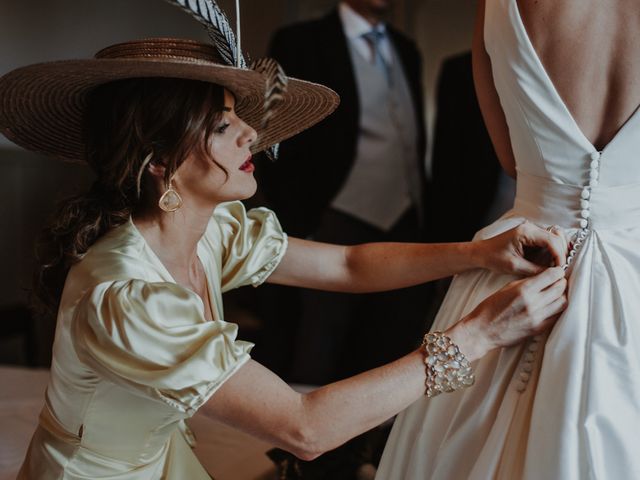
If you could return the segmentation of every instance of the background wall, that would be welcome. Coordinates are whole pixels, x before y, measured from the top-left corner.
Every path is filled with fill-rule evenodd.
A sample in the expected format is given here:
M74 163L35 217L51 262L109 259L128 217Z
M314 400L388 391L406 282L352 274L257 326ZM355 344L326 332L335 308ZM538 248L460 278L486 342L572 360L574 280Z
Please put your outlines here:
M427 105L428 125L432 126L435 114L434 101L437 77L442 60L447 57L470 49L477 1L473 0L415 0L413 4L410 17L413 21L408 23L410 33L418 44L423 54L424 68L424 86L426 93Z
M51 60L88 57L104 46L121 41L152 36L180 36L207 40L207 35L197 22L162 0L31 0L27 2L0 0L0 75L25 64ZM33 263L33 241L55 201L71 192L84 189L92 175L82 166L59 163L21 150L0 135L0 167L2 174L0 203L0 306L26 301ZM396 0L390 21L415 39L423 52L424 64L424 84L426 90L430 125L435 114L432 101L440 62L444 56L469 49L475 3L469 0ZM269 37L277 27L298 20L320 15L336 4L336 0L242 0L243 48L251 58L258 58L266 52ZM235 25L233 0L218 0Z

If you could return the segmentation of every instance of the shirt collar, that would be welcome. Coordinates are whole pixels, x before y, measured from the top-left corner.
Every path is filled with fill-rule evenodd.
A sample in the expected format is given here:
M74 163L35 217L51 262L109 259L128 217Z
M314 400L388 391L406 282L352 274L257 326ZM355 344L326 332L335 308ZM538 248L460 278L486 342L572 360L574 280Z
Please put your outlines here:
M374 27L362 16L354 10L347 4L344 2L340 2L338 9L342 24L347 38L351 40L362 37L366 33L370 32ZM381 22L374 28L378 31L384 33L386 32L386 28L385 23Z

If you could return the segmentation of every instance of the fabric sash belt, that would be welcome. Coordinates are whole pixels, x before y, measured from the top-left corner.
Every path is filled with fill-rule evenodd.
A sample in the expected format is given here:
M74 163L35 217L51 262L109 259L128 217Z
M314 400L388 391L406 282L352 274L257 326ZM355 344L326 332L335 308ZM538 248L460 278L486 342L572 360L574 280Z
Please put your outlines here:
M517 190L513 213L527 218L540 225L558 225L564 228L579 228L581 217L581 194L584 186L562 184L549 179L518 171ZM591 227L597 230L630 228L640 225L640 183L610 187L600 186L593 189L589 198Z
M64 428L56 418L52 412L47 402L46 401L39 417L39 426L55 437L67 444L78 446L80 445L80 437L64 429Z

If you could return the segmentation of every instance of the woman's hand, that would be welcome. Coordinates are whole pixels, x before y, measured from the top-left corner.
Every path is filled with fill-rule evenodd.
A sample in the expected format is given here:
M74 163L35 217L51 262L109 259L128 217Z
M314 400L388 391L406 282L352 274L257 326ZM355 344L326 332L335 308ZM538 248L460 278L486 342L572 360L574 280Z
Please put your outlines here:
M484 301L469 314L445 333L455 342L470 361L480 358L493 349L513 345L530 336L535 335L551 327L567 304L566 293L567 282L562 267L548 268L538 275L510 283Z
M502 273L521 275L534 275L551 266L561 266L565 263L568 250L568 243L564 232L558 227L547 230L541 228L530 222L526 221L520 225L497 236L484 240L477 241L472 243L476 262L484 268Z

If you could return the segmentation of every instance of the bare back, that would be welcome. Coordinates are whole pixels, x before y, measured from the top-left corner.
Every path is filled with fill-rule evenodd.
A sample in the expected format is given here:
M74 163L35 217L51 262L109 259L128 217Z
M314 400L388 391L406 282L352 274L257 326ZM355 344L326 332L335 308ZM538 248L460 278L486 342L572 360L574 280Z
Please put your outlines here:
M615 135L640 105L640 2L633 0L517 0L520 13L532 43L551 80L584 134L597 148L602 149Z

